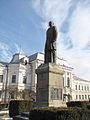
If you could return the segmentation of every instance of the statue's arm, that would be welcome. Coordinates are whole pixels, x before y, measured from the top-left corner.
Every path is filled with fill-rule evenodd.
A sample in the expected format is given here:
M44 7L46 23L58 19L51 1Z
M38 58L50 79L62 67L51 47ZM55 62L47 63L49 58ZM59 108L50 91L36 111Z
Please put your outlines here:
M57 29L54 25L53 30L53 40L56 41L57 37Z

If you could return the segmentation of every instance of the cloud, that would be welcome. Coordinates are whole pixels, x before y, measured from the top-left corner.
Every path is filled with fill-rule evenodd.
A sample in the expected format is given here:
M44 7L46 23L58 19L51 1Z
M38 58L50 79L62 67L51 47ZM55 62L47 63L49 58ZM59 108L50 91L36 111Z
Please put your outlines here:
M10 61L12 58L13 54L17 53L24 54L24 52L20 46L19 48L19 45L15 43L14 42L13 46L15 49L15 51L13 53L11 48L8 44L0 42L0 60L10 62Z
M15 49L16 54L17 53L24 54L24 52L22 48L20 47L22 46L17 45L19 44L14 43Z
M68 60L72 67L74 67L74 72L79 76L82 78L90 80L90 59L90 1L88 0L50 0L43 0L43 3L42 0L34 0L32 3L34 9L38 15L42 18L44 22L42 23L41 23L44 29L46 29L46 24L49 20L53 20L56 25L58 29L58 33L57 48L57 53L59 57L62 57Z
M69 64L74 68L74 73L78 76L84 79L85 79L89 80L90 76L90 69L89 71L90 67L90 61L89 63L90 59L90 51L86 50L81 50L77 48L70 49L66 50L64 45L59 43L57 50L58 49L57 53L58 51L58 55L59 57L63 57L63 58L68 60Z
M79 5L73 15L70 21L70 24L69 35L72 40L74 47L78 47L80 49L85 47L88 43L89 41L90 43L90 8L86 7L82 8L82 7L83 6Z
M69 4L71 0L66 0L68 1L64 0L42 0L44 1L40 0L33 0L35 1L32 0L32 4L37 14L43 18L45 22L49 21L50 20L54 20L54 21L57 25L57 27L60 27L61 24L65 18L67 14L67 12L69 8L70 5Z
M11 58L11 56L9 50L10 49L8 45L4 43L0 42L0 60L4 60L7 61L5 60L9 61Z

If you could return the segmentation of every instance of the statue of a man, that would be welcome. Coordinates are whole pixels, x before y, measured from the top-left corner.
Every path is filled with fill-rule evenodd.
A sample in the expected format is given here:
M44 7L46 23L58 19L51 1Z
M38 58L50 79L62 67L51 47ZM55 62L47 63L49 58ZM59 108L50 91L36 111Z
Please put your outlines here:
M45 61L44 63L50 63L48 62L55 63L56 63L56 44L57 32L56 27L55 27L53 22L50 21L49 23L49 27L46 33L46 37L45 50L45 59L44 57Z

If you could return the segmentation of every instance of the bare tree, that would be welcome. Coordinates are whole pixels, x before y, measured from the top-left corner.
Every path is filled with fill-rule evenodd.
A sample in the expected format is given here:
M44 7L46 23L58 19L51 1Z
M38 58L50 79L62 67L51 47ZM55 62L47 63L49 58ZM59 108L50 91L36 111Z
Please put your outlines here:
M23 98L27 100L36 101L36 93L33 91L25 89L26 90L21 91L23 92Z

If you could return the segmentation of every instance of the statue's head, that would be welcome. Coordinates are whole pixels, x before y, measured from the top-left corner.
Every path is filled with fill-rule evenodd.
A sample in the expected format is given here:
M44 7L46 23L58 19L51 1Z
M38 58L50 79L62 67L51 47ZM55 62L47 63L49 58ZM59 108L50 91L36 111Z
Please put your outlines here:
M49 21L49 25L50 27L54 25L55 24L51 21Z

